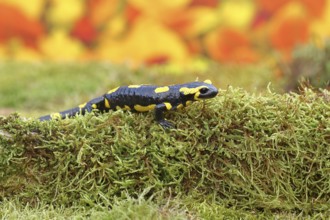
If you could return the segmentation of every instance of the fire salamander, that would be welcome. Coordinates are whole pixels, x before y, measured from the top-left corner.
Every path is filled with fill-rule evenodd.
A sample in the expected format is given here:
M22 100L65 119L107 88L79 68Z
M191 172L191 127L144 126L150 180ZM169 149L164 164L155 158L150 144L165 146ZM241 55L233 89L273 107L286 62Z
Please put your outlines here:
M213 86L210 80L206 80L203 82L197 82L199 81L183 84L165 86L143 85L134 85L118 87L111 90L99 97L93 99L74 108L64 111L40 117L39 120L42 121L54 119L63 119L67 117L72 117L78 114L84 115L87 112L92 112L93 110L97 110L101 112L107 112L110 110L116 110L121 109L139 112L154 111L156 121L164 128L171 128L174 126L164 118L163 111L179 109L188 105L195 101L212 98L216 96L219 90L214 86Z

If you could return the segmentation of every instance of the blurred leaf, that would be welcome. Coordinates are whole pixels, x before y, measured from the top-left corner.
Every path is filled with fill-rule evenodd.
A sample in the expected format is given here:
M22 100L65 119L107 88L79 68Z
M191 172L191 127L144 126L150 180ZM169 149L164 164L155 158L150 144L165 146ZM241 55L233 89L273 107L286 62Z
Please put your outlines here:
M2 59L6 57L6 48L4 46L0 44L0 59Z
M221 2L221 4L219 4L218 15L222 25L238 28L247 28L251 23L254 16L255 10L255 5L253 1L245 0L240 0L232 1L226 0Z
M93 25L97 27L103 25L118 11L119 7L120 0L88 0L87 3L88 12L88 16Z
M141 10L134 6L130 4L127 4L125 8L124 14L126 19L129 24L130 24L134 23L137 18L141 15Z
M191 0L191 2L189 6L204 6L211 7L215 7L221 2L218 0Z
M146 17L140 17L136 22L132 29L125 38L115 40L113 39L102 38L102 42L100 42L100 46L97 51L101 56L103 58L121 62L125 60L136 64L140 62L143 63L149 60L161 57L163 59L170 60L181 63L185 61L188 57L187 49L181 39L175 33L168 29L160 23Z
M253 62L258 60L258 54L253 49L249 40L245 34L237 31L233 29L228 28L226 29L220 29L207 36L205 43L208 52L211 57L212 58L218 61L225 62Z
M178 33L186 37L190 38L198 36L205 33L216 26L218 22L218 19L216 10L208 7L193 7L191 8L185 9L181 11L173 11L172 13L165 15L162 19L170 28L174 30Z
M185 9L188 4L189 4L191 0L177 0L173 1L163 0L154 1L138 0L128 0L127 2L134 7L141 11L141 13L145 16L152 18L156 20L161 20L159 19L165 16L168 16L168 13L171 13Z
M273 1L267 0L256 0L258 7L263 11L269 12L270 13L274 13L279 9L285 5L287 3L291 1L289 0L277 0Z
M162 0L155 1L135 0L128 0L129 3L139 8L145 12L148 12L157 11L157 12L165 10L173 10L182 8L188 5L191 1L192 0L178 0L174 1Z
M327 3L326 0L316 0L318 1L312 0L301 0L301 3L304 4L305 8L309 13L311 15L315 17L319 17L323 15L324 11L324 7L325 8Z
M96 29L93 25L89 17L85 16L85 17L80 18L75 24L72 31L71 32L72 35L78 39L80 39L83 43L88 44L92 44L90 43L94 42L97 37L98 34Z
M45 2L47 1L43 0L29 0L28 3L28 5L26 1L18 0L1 0L0 2L3 3L13 6L20 10L27 16L30 18L36 19L40 18L41 15L43 11Z
M0 42L5 42L13 38L18 38L23 40L25 44L29 46L36 47L37 40L42 36L44 32L43 27L38 21L33 20L29 18L21 11L15 7L8 5L0 3Z
M68 0L64 1L60 0L51 0L52 4L50 8L49 13L47 13L47 17L51 24L55 25L68 26L70 25L80 17L82 16L85 10L85 6L84 1L78 0Z
M27 47L22 46L22 47L17 50L13 57L14 58L18 60L27 61L37 61L42 59L42 57L38 51Z
M101 34L100 38L105 40L106 41L111 39L109 38L119 38L123 37L124 33L127 32L127 23L124 16L120 14L119 15L114 17L105 24L105 29Z
M0 49L0 57L5 57L11 60L15 59L25 61L36 61L41 59L41 55L40 54L36 49L26 46L23 41L18 38L14 38L10 40L9 40L4 47Z
M329 37L330 35L330 26L329 28L330 20L330 1L327 1L327 3L324 8L324 12L322 17L314 21L311 26L311 30L313 34L323 40L324 39Z
M302 18L306 18L306 10L304 5L299 1L293 1L286 4L277 11L276 14L273 15L273 20L280 22L288 18L297 17Z
M40 46L43 53L47 59L60 60L71 60L76 59L80 57L84 51L84 47L83 46L79 41L74 39L69 36L67 32L61 29L55 29L45 38L41 41L41 45Z
M288 18L282 22L276 27L274 29L271 34L270 39L271 42L274 47L280 50L283 54L288 56L293 48L300 43L304 43L308 41L309 37L309 24L307 20L303 18Z

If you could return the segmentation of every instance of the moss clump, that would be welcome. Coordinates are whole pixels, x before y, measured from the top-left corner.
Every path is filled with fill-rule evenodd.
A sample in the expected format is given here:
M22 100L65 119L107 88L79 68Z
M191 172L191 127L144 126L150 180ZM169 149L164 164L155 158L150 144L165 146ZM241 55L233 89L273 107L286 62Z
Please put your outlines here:
M73 119L41 123L35 120L24 121L15 114L0 120L0 198L14 198L21 202L32 204L41 201L55 205L67 206L78 205L89 206L109 204L116 198L120 198L127 194L138 195L146 188L150 189L146 197L162 190L165 199L167 195L193 198L197 202L209 202L218 204L224 207L233 207L242 211L275 213L282 212L311 214L324 213L329 214L330 182L329 162L330 148L330 116L329 93L325 91L318 94L306 90L304 94L288 94L282 95L271 93L260 96L252 95L238 89L229 88L225 91L221 91L218 97L205 103L199 102L179 112L171 112L166 116L178 126L177 130L164 131L154 122L152 114L135 114L119 111L97 116L90 114Z

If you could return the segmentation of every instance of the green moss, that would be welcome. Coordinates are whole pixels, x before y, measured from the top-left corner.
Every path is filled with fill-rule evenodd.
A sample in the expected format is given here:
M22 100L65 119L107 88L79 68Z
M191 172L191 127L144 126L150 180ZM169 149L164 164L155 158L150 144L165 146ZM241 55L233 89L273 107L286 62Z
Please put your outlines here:
M223 212L238 217L251 217L255 214L269 216L283 215L288 216L329 216L330 181L329 164L330 128L329 93L325 91L317 94L307 90L301 95L268 93L262 96L252 95L241 90L230 88L222 90L217 98L195 104L181 111L168 113L166 117L177 124L178 130L163 131L153 120L153 114L137 114L119 111L97 116L91 114L68 120L44 122L30 120L24 121L15 114L0 120L0 198L14 198L21 203L33 205L43 201L43 203L66 207L75 206L87 207L108 206L116 199L126 199L128 195L138 197L146 188L151 189L145 194L146 198L161 192L164 200L171 196L180 199L190 198L185 204L194 215L211 219L218 213Z
M155 219L164 220L177 220L190 219L187 211L174 206L170 206L167 204L158 205L149 200L146 200L141 197L137 198L138 199L129 198L122 200L113 201L111 210L107 207L101 206L88 207L80 206L72 206L68 207L51 205L41 202L33 207L21 204L17 201L7 200L0 204L0 219L21 219L23 215L25 220L52 219L92 219L109 220L107 219L124 220L132 219L151 220Z

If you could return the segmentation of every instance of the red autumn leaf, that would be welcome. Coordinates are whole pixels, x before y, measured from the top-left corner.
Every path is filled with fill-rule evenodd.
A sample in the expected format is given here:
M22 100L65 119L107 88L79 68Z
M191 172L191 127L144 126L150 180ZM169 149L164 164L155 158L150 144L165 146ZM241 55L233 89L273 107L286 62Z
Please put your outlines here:
M272 33L271 32L270 40L273 46L278 49L284 51L282 52L290 53L291 51L297 44L307 42L309 38L309 24L307 20L303 18L288 18L281 23L280 23L278 27L274 29Z
M71 33L74 38L75 36L78 40L79 39L86 44L90 44L94 42L97 37L97 33L98 34L96 29L93 25L89 17L85 16L86 17L83 17L75 23Z
M38 39L44 34L44 29L42 25L37 21L33 20L29 18L20 10L16 7L0 3L0 42L5 42L13 38L20 38L27 46L36 47Z
M259 11L256 13L251 25L252 28L257 28L265 24L267 24L267 23L271 17L269 13L265 11Z
M156 56L155 54L155 56L147 58L144 62L146 65L164 64L167 63L169 61L169 57L166 55L160 55Z

